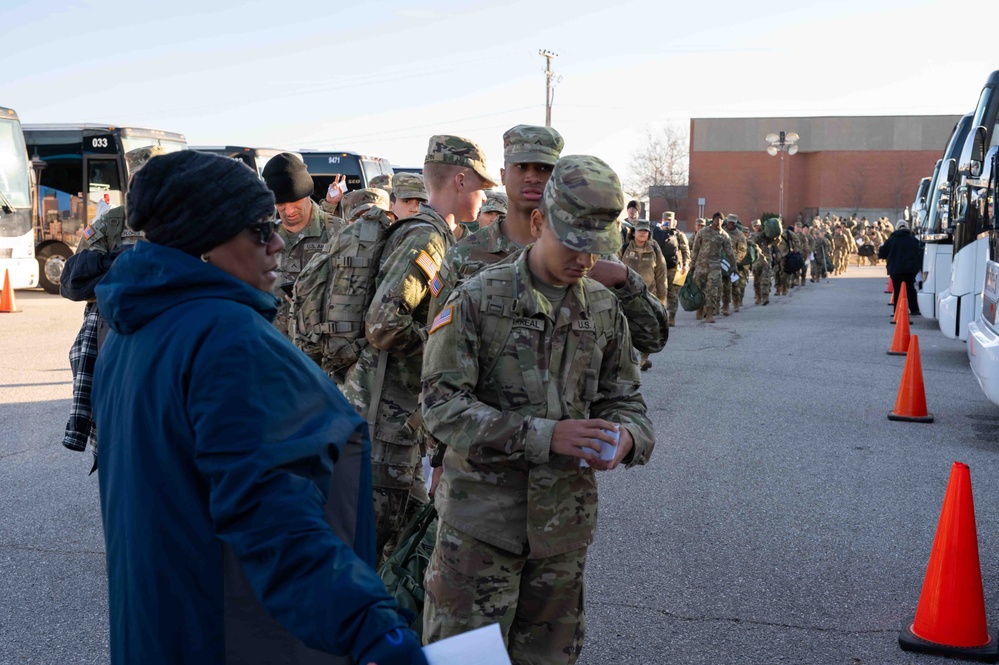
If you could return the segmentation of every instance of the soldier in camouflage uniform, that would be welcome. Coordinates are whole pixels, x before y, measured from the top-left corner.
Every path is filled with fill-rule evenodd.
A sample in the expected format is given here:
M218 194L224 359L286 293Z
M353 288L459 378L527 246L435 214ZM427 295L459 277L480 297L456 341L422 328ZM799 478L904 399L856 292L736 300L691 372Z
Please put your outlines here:
M673 284L677 271L683 273L690 270L690 245L686 234L676 228L677 223L674 211L663 212L661 224L653 230L653 239L658 243L666 261L667 269L667 296L666 303L669 316L669 327L675 326L675 318L678 307L678 293L681 285Z
M807 227L801 222L797 222L795 231L801 246L801 251L803 258L803 264L802 268L796 277L799 285L803 286L807 278L812 247L811 237L807 232Z
M344 226L343 220L323 211L311 198L315 186L302 159L290 153L281 153L267 161L261 175L269 189L274 193L281 224L277 230L284 243L274 294L281 302L274 324L288 339L293 341L294 336L290 326L290 298L285 290L294 282L311 257L321 251L330 238Z
M714 315L719 311L719 302L722 286L722 274L721 261L723 257L731 266L735 266L736 262L728 234L721 227L722 215L719 211L712 216L711 224L696 234L691 252L691 260L693 275L698 287L704 293L704 306L697 316L709 323L715 323Z
M431 319L435 318L451 291L459 284L485 267L505 260L531 242L530 220L564 144L562 137L553 128L536 126L518 125L504 133L504 167L501 172L508 199L508 215L499 223L491 225L459 241L448 253L440 270L442 289L430 305ZM636 348L642 353L656 353L662 350L668 337L668 322L666 310L658 298L649 292L641 276L618 261L602 260L595 263L589 275L612 290L622 302Z
M633 240L622 250L620 257L624 264L639 274L645 283L650 293L654 294L661 302L665 303L667 294L666 280L667 270L665 259L658 244L650 239L651 228L647 220L638 220L635 224ZM642 353L640 360L641 371L645 371L651 368L652 364L647 353Z
M379 189L388 192L392 191L394 184L394 176L391 174L379 174L370 179L367 186L368 188Z
M423 374L424 420L435 437L448 442L443 478L435 498L440 517L435 548L427 570L423 637L429 643L498 621L513 663L575 663L583 646L585 626L584 567L597 522L596 472L646 463L654 447L654 434L639 388L639 370L620 302L606 287L584 276L595 255L614 252L620 247L619 215L624 201L619 179L607 165L592 156L569 156L558 161L530 223L536 242L508 263L483 270L456 289L430 328ZM600 444L613 444L615 434L621 438L606 462L592 454Z
M368 422L372 445L372 464L378 552L383 556L392 549L402 528L420 507L420 500L411 500L411 493L426 502L426 491L420 480L424 444L419 406L420 379L429 302L440 289L438 270L444 254L454 243L453 229L459 220L474 219L485 197L482 190L495 184L487 173L484 152L473 142L456 136L443 135L431 137L423 175L430 194L428 203L420 206L420 212L391 235L383 251L371 303L365 317L365 336L368 342L356 363L347 371L342 388L345 396Z
M391 208L390 195L382 189L374 188L366 188L349 192L342 198L342 208L345 213L345 221L346 225L352 224L373 207L375 207L389 214Z
M487 198L486 202L480 210L479 216L477 220L478 227L472 231L473 233L479 229L495 223L502 223L506 216L508 208L508 198L506 193L497 189L486 191Z
M393 189L389 194L390 199L391 211L397 220L414 216L419 213L420 204L428 202L428 197L423 176L416 173L404 173L394 175Z
M801 247L797 235L790 229L785 229L781 236L771 243L773 250L773 255L776 259L774 263L775 295L787 295L794 277L785 271L785 261L788 254L793 251L801 252Z
M430 320L436 317L450 293L462 282L489 266L508 261L532 241L530 221L564 144L561 134L549 127L518 125L504 133L504 167L500 172L508 198L507 214L504 219L460 240L448 252L440 269L441 289L430 304ZM640 275L622 264L615 254L610 254L595 263L588 276L602 283L618 297L628 321L633 344L639 352L648 354L661 352L668 338L667 312L659 300L649 291ZM441 461L446 447L439 442L432 463L435 468L434 478L439 478Z
M738 281L732 282L728 279L723 280L723 295L722 306L724 315L728 316L729 304L731 303L735 312L739 312L742 304L748 279L749 266L740 265L745 262L748 249L748 240L742 229L741 222L736 214L728 214L724 221L724 227L729 236L736 261L733 265L733 269L739 277Z
M845 233L841 225L835 223L832 239L834 271L833 275L839 275L845 273L850 251L850 245L854 243L849 233Z
M755 250L756 259L750 266L753 275L754 293L754 303L763 306L769 304L769 297L773 274L771 267L771 250L767 237L761 232L756 232L747 240L747 253L751 245Z

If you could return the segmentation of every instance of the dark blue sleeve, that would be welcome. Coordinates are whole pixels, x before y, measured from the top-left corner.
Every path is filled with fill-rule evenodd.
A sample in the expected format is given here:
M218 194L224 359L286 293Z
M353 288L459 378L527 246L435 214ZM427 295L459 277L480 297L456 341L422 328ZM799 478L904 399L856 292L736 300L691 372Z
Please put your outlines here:
M310 360L285 340L262 316L249 311L252 321L222 319L207 335L192 366L186 407L196 438L196 464L209 483L210 509L217 536L232 547L264 608L288 630L312 648L356 659L396 627L406 631L406 623L373 569L358 558L331 530L324 513L331 473L331 457L364 423L331 381Z
M75 301L83 301L95 298L95 289L113 263L114 257L107 253L95 250L83 250L67 259L61 276L60 287L60 294L65 298Z

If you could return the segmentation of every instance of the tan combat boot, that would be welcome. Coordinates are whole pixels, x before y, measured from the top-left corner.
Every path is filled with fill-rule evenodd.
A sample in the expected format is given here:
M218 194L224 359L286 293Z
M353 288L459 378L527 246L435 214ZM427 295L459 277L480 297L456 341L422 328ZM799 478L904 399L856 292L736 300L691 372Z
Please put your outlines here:
M704 316L704 309L703 307L696 310L696 318L697 320L701 320Z
M715 320L713 316L713 308L705 307L704 320L708 323L715 323Z
M668 326L671 327L675 327L675 316L676 316L675 312L669 312Z
M761 299L759 295L757 293L754 298L754 304L758 305L761 303Z
M733 307L734 313L738 313L740 310L740 306L737 302Z
M722 314L725 316L730 316L730 312L729 311L730 305L727 303L723 305Z

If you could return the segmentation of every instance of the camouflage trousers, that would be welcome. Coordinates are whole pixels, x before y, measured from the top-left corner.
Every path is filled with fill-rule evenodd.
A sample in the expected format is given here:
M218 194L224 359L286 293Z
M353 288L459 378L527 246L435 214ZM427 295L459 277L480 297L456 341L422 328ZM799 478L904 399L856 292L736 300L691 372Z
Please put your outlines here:
M769 292L772 280L772 270L769 264L765 260L761 260L753 265L754 294L759 299L761 304L769 302Z
M776 287L790 287L792 282L792 276L784 271L782 267L778 266L774 271L774 280Z
M440 521L434 550L426 573L425 586L427 592L424 612L423 639L428 643L498 622L512 662L516 665L574 664L583 646L585 628L584 593L584 568L587 551L585 547L553 557L532 559L525 555L515 555L483 542Z
M739 276L739 281L732 283L732 301L735 306L740 307L742 306L746 289L747 288L749 271L748 268L740 268L738 272Z
M413 518L422 506L429 501L428 497L422 499L410 490L376 487L373 489L376 530L376 551L379 557L378 566L395 551L399 544L398 540L404 528ZM423 493L426 497L425 483ZM424 475L421 468L420 476Z
M811 278L813 281L817 281L821 279L824 268L824 261L814 260L810 263L811 274Z
M672 283L677 272L677 268L667 268L667 292L666 305L668 313L674 314L675 315L678 310L678 293L681 287Z
M429 501L422 465L421 445L404 446L377 440L372 445L372 471L374 490L376 533L376 550L383 559L395 549L400 533L420 507Z
M694 271L693 277L699 289L704 293L704 306L711 309L716 314L719 310L719 300L721 295L722 283L722 274L720 268L699 268Z
M844 272L847 266L848 257L849 255L847 251L843 250L839 250L833 252L834 274L840 274Z

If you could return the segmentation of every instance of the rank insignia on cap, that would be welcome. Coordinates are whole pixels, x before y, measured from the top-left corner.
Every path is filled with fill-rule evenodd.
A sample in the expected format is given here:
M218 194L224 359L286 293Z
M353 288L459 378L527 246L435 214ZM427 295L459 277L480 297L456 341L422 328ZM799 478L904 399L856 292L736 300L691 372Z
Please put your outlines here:
M88 240L94 235L95 231L95 229L91 226L89 226L84 230L83 235Z
M441 311L431 324L428 334L432 334L437 330L451 323L452 322L453 308L452 304Z

